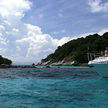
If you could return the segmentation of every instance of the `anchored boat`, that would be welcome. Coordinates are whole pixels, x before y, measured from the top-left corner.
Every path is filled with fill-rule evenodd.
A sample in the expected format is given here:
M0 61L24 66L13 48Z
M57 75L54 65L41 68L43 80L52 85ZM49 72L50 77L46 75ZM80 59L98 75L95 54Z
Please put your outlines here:
M90 55L88 57L89 61L88 65L90 66L94 66L92 67L96 70L97 74L98 72L100 76L101 75L103 77L108 77L108 46L105 51L105 54L103 56L97 57L95 56L97 55L94 55L95 59L94 60L90 60L92 58L92 54L88 54Z

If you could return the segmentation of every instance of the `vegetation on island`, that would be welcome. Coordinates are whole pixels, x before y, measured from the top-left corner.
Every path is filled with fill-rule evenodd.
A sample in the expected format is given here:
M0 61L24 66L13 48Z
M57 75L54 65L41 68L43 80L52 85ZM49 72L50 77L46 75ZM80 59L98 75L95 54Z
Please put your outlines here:
M11 65L12 63L12 61L8 59L3 57L0 55L0 65Z
M99 34L96 34L90 35L84 38L85 37L83 37L69 41L69 42L64 44L64 45L58 47L53 54L48 55L45 59L42 59L42 62L48 62L46 61L56 62L64 60L67 61L76 61L78 63L86 63L88 62L87 53L89 52L96 53L100 53L100 52L105 50L106 47L108 47L108 32L104 33L101 37Z

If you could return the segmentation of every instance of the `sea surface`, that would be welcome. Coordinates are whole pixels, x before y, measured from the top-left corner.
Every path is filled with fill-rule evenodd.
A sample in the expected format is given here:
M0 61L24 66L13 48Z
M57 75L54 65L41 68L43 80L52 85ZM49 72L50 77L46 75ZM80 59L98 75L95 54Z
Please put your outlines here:
M0 108L108 108L108 79L101 78L92 68L82 67L58 67L44 68L41 67L37 68L27 68L23 69L19 68L9 69L0 69Z

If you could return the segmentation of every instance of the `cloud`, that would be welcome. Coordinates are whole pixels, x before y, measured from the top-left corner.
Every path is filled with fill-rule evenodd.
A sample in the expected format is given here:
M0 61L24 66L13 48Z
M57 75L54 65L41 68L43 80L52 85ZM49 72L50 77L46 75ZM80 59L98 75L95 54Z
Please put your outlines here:
M68 42L69 41L75 39L72 37L63 37L63 38L57 41L57 45L60 46L64 45L63 44Z
M88 5L90 6L91 12L95 13L96 12L108 12L108 2L104 3L102 3L102 0L88 0Z
M10 16L15 16L19 18L25 17L24 16L24 12L30 9L31 2L30 2L27 0L8 0L8 3L7 0L1 0L0 3L0 13L3 18L8 18Z
M9 25L10 27L11 23L6 20L4 20L4 24Z
M0 26L0 30L5 30L5 26L1 25Z
M108 28L101 30L97 33L100 35L102 35L106 32L108 32Z
M5 37L4 38L1 32L0 35L0 55L4 55L6 53L7 45L9 43L9 39L8 41Z
M19 29L13 28L12 30L13 32L18 33L19 31Z
M61 34L66 32L67 31L63 29L63 30L52 32L52 34Z
M2 33L0 33L0 47L4 45L7 45L9 41L4 37L3 38Z

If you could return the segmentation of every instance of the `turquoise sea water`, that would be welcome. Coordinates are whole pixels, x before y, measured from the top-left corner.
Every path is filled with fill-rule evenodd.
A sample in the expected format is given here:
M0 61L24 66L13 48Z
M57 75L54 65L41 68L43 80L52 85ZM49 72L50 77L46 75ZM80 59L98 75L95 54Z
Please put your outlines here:
M51 67L53 68L27 69L0 69L0 108L108 108L108 79L104 79L100 77L97 73L90 68L83 68L79 67L75 68L71 68L63 67L65 68Z

